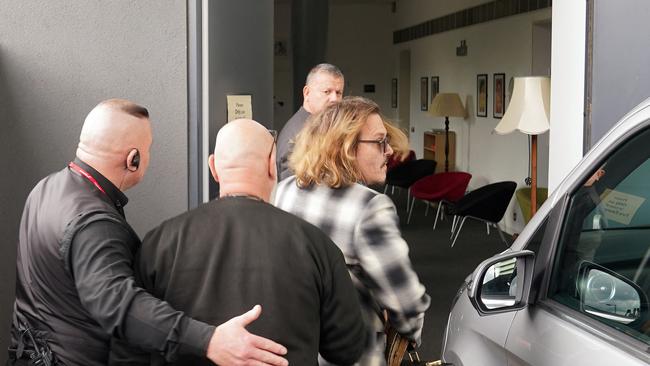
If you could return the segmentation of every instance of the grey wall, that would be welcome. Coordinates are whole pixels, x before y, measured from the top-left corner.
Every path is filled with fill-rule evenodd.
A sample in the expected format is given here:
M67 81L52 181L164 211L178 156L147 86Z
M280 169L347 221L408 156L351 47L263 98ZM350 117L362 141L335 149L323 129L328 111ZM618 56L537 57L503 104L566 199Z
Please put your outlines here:
M227 112L226 94L252 94L253 118L268 127L273 127L273 100L273 0L240 0L236 1L220 0L209 2L209 73L210 121L214 134L209 141L212 149L216 131L226 123Z
M273 0L220 0L209 2L208 8L209 20L208 42L210 47L209 54L209 91L210 105L209 118L210 122L209 141L209 151L213 151L216 133L227 121L226 94L252 94L253 119L270 128L273 127L273 39L274 27L273 23L274 7ZM216 197L217 191L213 181L210 177L210 197Z
M165 1L149 0L127 1L100 1L70 0L66 1L0 0L0 175L0 236L3 240L0 251L0 363L4 362L13 295L17 228L25 198L35 183L44 176L63 167L73 158L81 125L86 114L101 100L111 97L129 98L148 107L152 117L154 140L150 170L142 184L127 192L131 200L126 209L127 217L141 235L165 218L187 209L187 116L186 5L184 0Z
M293 101L294 111L298 109L303 103L303 97L302 90L305 84L305 78L313 66L327 61L325 57L328 40L329 10L329 0L292 0L291 5L291 41L293 68Z
M650 39L648 35L650 31L650 3L646 0L621 0L617 1L599 0L592 0L594 5L593 52L591 135L590 140L592 145L596 142L627 112L650 95Z

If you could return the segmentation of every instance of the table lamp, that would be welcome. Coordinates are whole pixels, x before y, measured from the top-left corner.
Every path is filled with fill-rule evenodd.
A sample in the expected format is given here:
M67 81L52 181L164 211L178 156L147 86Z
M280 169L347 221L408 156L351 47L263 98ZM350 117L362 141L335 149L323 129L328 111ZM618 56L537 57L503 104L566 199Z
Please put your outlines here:
M448 172L449 168L448 158L449 150L449 117L465 117L465 110L458 94L456 93L438 93L433 99L429 110L429 114L435 117L445 117L445 172Z

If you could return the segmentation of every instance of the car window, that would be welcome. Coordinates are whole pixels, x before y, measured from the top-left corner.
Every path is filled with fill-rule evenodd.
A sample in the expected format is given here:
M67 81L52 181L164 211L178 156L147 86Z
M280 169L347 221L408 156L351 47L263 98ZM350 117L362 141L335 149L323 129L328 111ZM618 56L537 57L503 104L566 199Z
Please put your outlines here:
M586 176L580 187L571 195L568 212L564 220L549 289L548 297L583 313L604 324L630 335L650 345L650 315L648 311L648 296L650 288L650 133L647 129L629 140Z

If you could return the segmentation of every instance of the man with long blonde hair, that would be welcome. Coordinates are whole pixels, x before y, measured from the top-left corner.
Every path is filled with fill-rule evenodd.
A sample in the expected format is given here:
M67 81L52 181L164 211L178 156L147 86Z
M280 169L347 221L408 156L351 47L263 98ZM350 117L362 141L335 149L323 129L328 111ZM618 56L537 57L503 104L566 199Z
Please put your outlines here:
M347 265L360 296L366 320L377 334L376 342L367 349L359 365L385 365L383 353L385 341L383 332L384 326L380 314L385 310L390 324L402 335L415 342L420 343L424 314L429 305L430 300L412 267L408 254L408 246L401 236L395 207L390 198L370 188L371 185L383 183L386 175L386 164L391 155L408 151L406 135L382 118L378 105L372 101L361 97L346 97L340 102L329 106L311 118L298 136L289 163L296 175L281 182L276 193L275 205L310 222L328 234L343 252Z

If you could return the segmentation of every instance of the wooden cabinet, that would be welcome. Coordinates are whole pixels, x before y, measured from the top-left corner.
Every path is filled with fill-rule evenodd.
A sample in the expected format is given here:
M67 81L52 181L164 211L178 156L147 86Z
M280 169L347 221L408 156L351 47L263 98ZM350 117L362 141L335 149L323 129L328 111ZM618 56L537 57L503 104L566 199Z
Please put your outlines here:
M436 173L445 171L445 130L440 131L436 130L437 131L428 131L424 132L423 141L423 155L424 159L434 160L437 162L436 167ZM449 171L455 171L456 143L456 135L454 131L449 131L449 151L448 155Z

